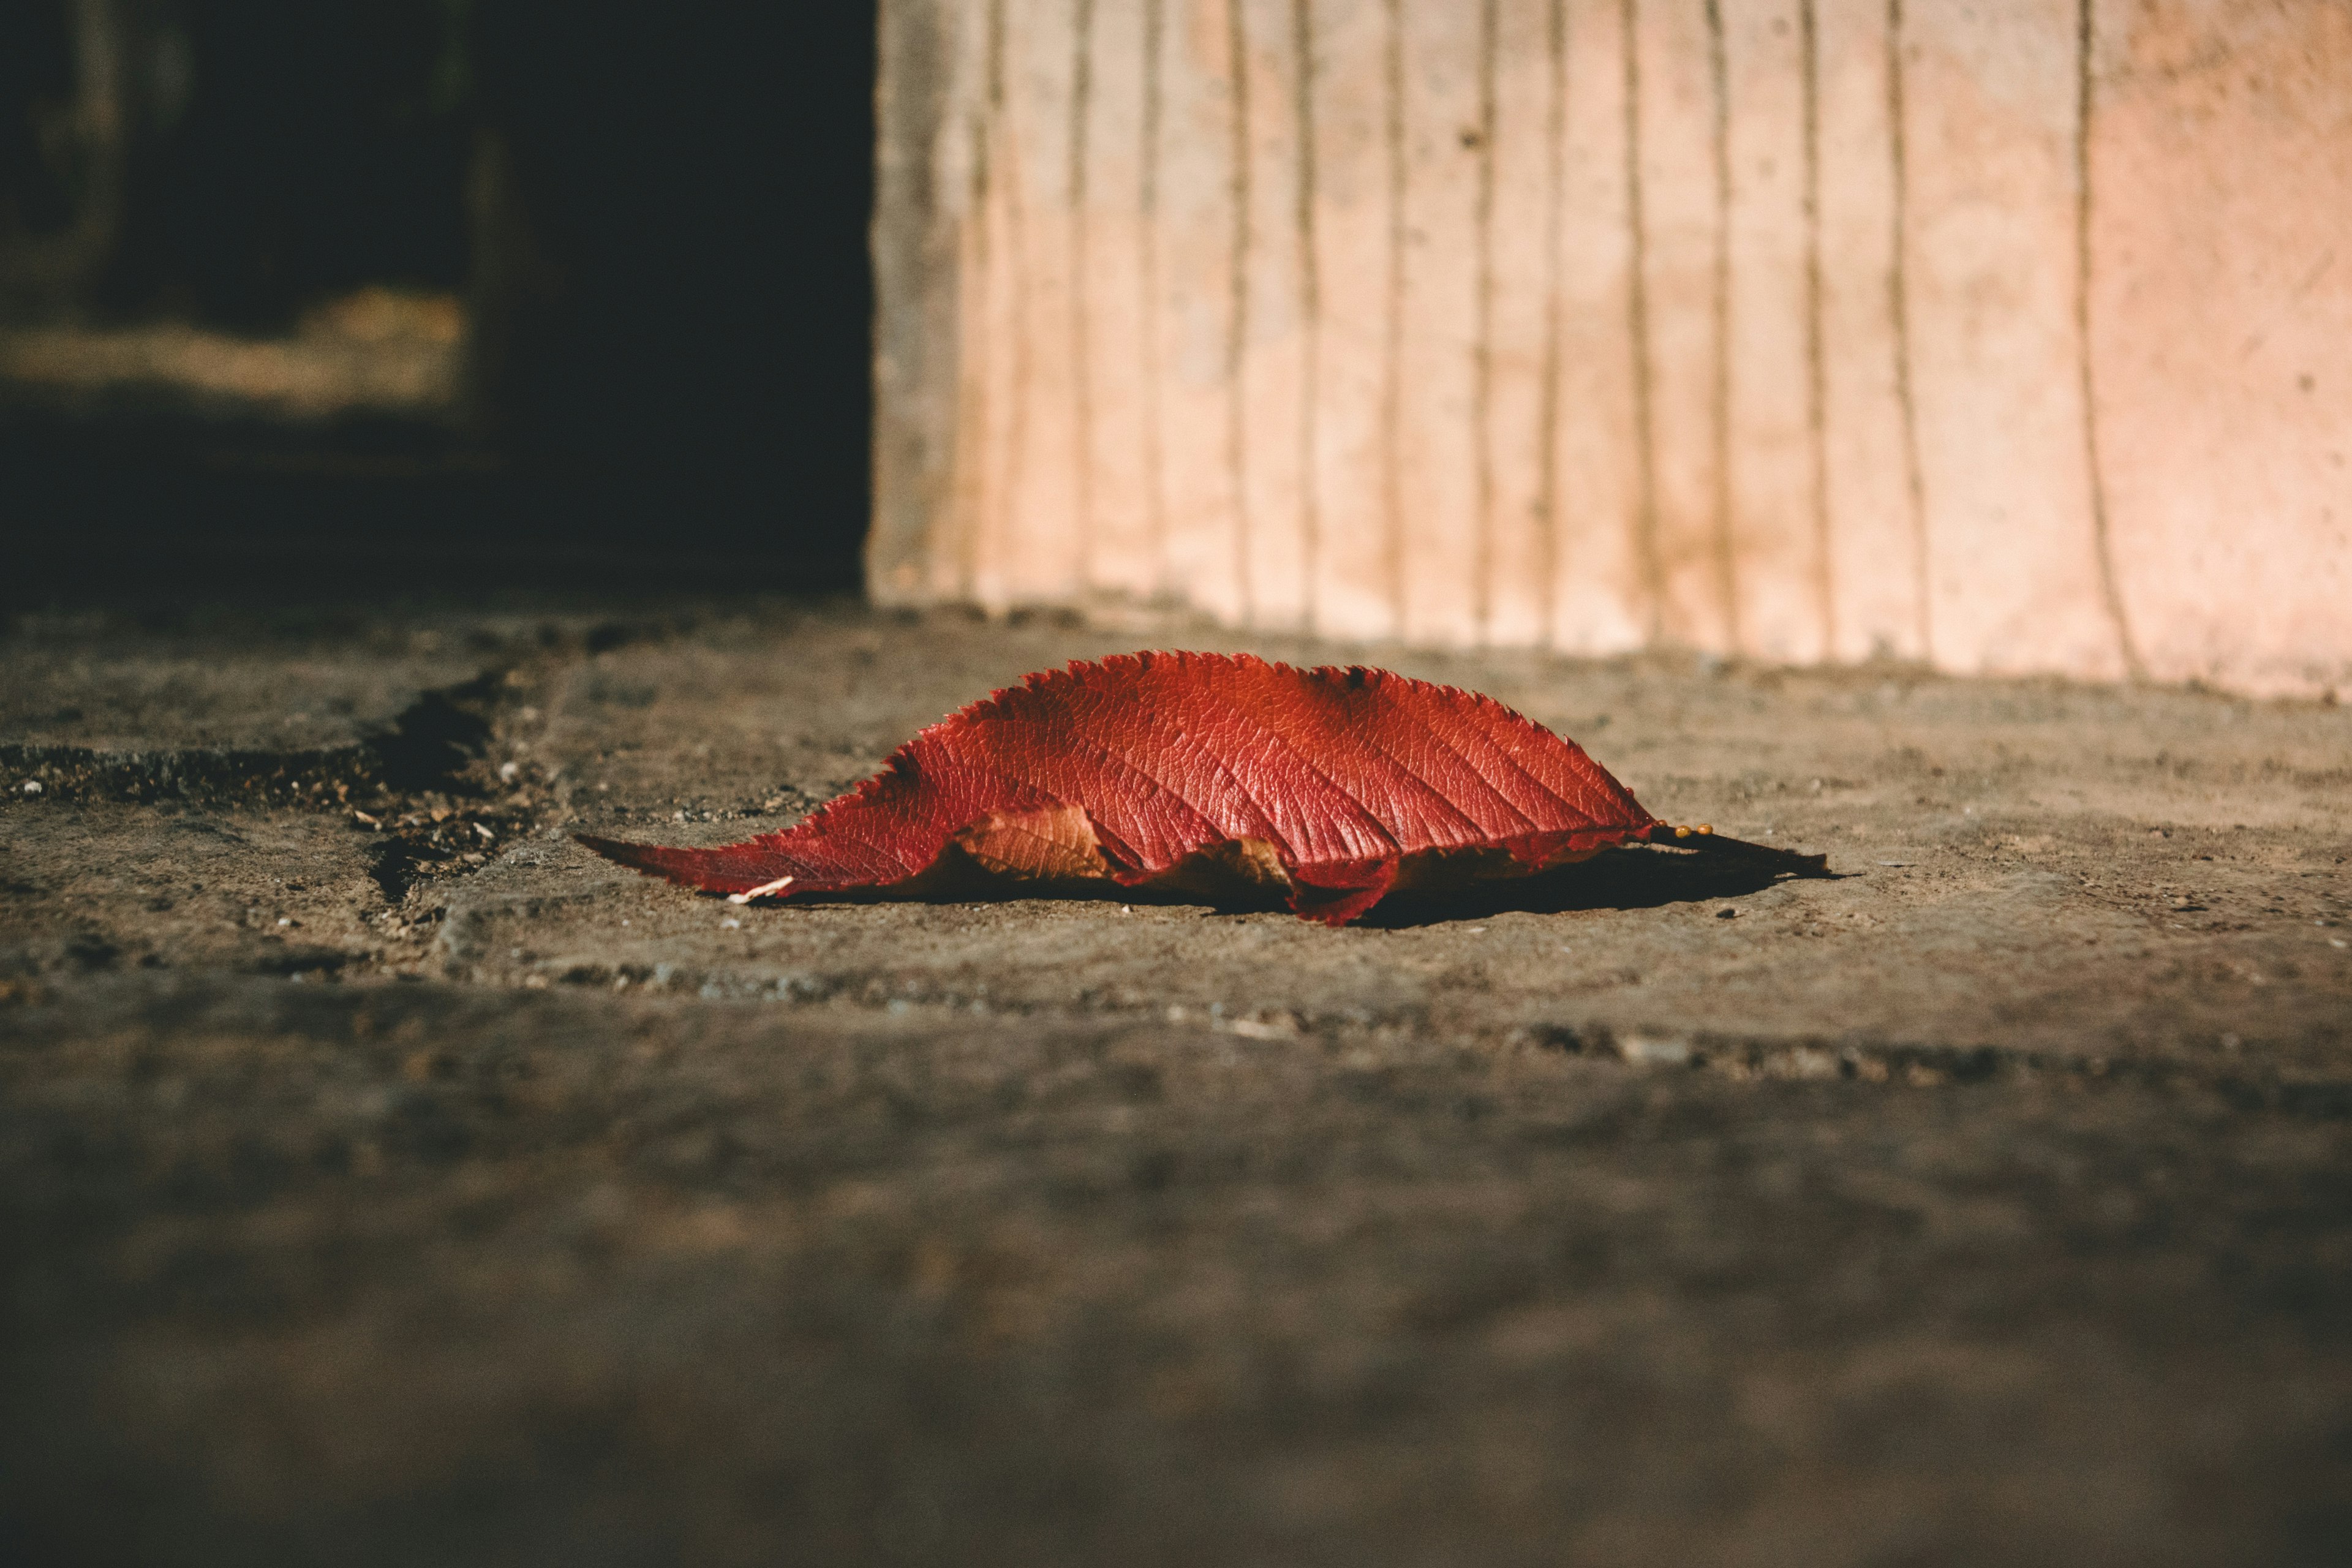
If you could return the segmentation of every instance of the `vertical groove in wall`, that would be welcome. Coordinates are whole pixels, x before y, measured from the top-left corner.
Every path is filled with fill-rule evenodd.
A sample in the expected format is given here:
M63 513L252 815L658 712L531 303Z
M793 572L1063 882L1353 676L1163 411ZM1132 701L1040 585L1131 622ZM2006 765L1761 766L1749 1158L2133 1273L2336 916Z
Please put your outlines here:
M1138 200L1139 241L1140 342L1138 346L1141 371L1144 497L1152 558L1152 581L1155 598L1168 594L1170 542L1163 479L1163 440L1160 378L1159 184L1162 95L1161 61L1165 0L1143 0L1143 99L1140 110Z
M1385 40L1385 120L1389 212L1387 293L1383 334L1383 379L1381 419L1383 508L1383 551L1393 628L1401 637L1406 625L1400 442L1402 434L1402 359L1406 299L1404 268L1407 239L1406 185L1407 173L1402 0L1384 0Z
M1299 259L1300 320L1304 336L1299 437L1300 506L1303 626L1310 632L1316 629L1318 607L1317 585L1321 569L1321 524L1316 461L1320 341L1320 276L1316 244L1316 139L1313 106L1313 0L1293 0L1291 15L1295 61L1294 115L1299 144L1295 213Z
M1646 282L1647 249L1641 166L1640 98L1637 0L1621 0L1621 29L1623 51L1625 140L1624 150L1630 242L1628 309L1633 351L1633 414L1639 478L1635 545L1647 598L1648 636L1653 642L1662 635L1665 597L1664 568L1660 552L1652 360Z
M1715 557L1727 652L1739 652L1741 643L1735 549L1731 426L1731 214L1733 193L1729 142L1729 97L1727 47L1720 0L1705 0L1711 121L1710 130L1716 209L1710 300L1713 337L1709 416L1714 493L1712 500Z
M1895 386L1901 423L1906 479L1912 514L1916 658L1933 663L1933 629L1929 537L1913 375L1907 279L1908 184L1902 0L1888 0L1886 18L1886 68L1892 185L1892 247L1888 282L1895 349Z
M1822 659L1833 658L1839 645L1832 529L1828 490L1826 382L1821 219L1820 70L1816 0L1800 0L1802 142L1802 213L1805 228L1805 343L1813 540Z
M967 308L960 313L959 372L954 425L950 503L945 519L934 521L934 530L949 536L943 541L953 555L956 596L968 601L974 595L976 576L974 512L978 499L979 456L986 433L982 415L985 354L988 344L985 311ZM972 293L974 280L984 276L987 259L984 213L988 184L984 109L971 116L968 131L971 150L964 232L959 236L959 264L966 269L957 285L967 300Z
M1543 640L1548 644L1557 641L1558 572L1560 558L1558 458L1556 431L1559 417L1563 316L1560 250L1564 227L1566 170L1567 49L1566 0L1550 0L1547 20L1549 98L1545 125L1547 153L1544 289L1545 308L1538 411L1539 599Z
M1495 483L1491 408L1492 396L1496 136L1498 119L1496 75L1497 0L1481 0L1477 47L1478 140L1475 204L1475 259L1473 433L1475 458L1473 556L1473 623L1477 641L1486 641L1492 616Z
M1013 355L1004 465L996 499L995 520L982 555L1001 567L1010 557L1024 463L1028 407L1033 378L1025 238L1025 217L1022 174L1006 109L1004 0L991 0L991 118L1000 142L999 168L1005 215L1006 269L1013 307Z
M1244 625L1254 623L1255 611L1251 555L1251 517L1246 479L1246 405L1244 381L1248 325L1248 279L1251 234L1250 120L1247 42L1244 27L1244 0L1225 0L1231 102L1231 170L1229 191L1234 210L1228 281L1230 299L1225 374L1228 406L1227 458L1234 516L1234 556L1239 617Z
M2096 560L2103 597L2123 664L2131 679L2144 679L2146 673L2122 602L2116 568L2099 446L2090 326L2090 293L2092 272L2091 223L2093 205L2091 141L2094 108L2095 37L2094 0L2078 0L2078 94L2075 146L2075 237L2076 283L2074 309L2084 437Z
M960 297L971 227L960 222L957 177L969 184L969 95L956 87L971 73L960 58L968 40L958 13L932 5L894 5L877 16L873 260L876 309L873 366L875 405L867 452L873 486L871 526L862 553L872 592L882 602L902 603L954 590L945 576L959 560L957 454L961 447L969 313Z
M1067 183L1073 251L1071 300L1072 316L1073 396L1076 428L1075 488L1077 517L1075 533L1074 585L1082 593L1093 584L1093 393L1090 357L1089 287L1090 254L1087 171L1088 127L1092 92L1091 49L1095 0L1073 0L1073 69Z
M982 308L973 312L975 374L964 399L970 408L960 411L957 525L959 596L968 601L977 597L986 510L990 500L987 486L988 408L994 334L984 296L994 258L989 243L990 205L993 187L995 141L1003 89L1003 0L991 0L984 17L982 75L978 110L973 118L971 178L967 222L971 226L972 281L965 286L968 294L976 289L982 296Z

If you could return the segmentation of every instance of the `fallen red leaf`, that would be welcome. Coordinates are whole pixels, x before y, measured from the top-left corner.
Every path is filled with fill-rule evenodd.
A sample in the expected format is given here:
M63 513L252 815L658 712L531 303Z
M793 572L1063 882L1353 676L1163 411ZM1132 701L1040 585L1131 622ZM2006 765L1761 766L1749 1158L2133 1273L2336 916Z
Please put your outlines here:
M946 891L971 870L1055 884L1108 879L1122 886L1220 893L1237 880L1279 890L1298 915L1339 926L1362 914L1394 887L1468 877L1525 875L1651 837L1664 826L1581 748L1485 696L1361 667L1298 668L1246 656L1141 652L1034 675L926 729L889 757L881 773L785 831L713 849L666 847L581 836L581 843L614 861L741 900L880 889L912 896Z

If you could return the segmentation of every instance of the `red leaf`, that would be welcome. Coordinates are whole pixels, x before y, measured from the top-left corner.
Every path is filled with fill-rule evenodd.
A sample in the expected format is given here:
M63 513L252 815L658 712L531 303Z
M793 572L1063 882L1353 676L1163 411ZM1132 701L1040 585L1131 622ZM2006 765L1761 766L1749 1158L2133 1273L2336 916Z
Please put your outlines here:
M883 888L911 895L939 890L961 863L995 874L1053 882L1107 878L1121 886L1194 889L1235 879L1278 887L1299 915L1338 925L1360 916L1393 887L1444 862L1456 874L1523 875L1652 835L1661 825L1578 746L1484 696L1361 667L1300 669L1245 656L1143 652L1036 674L926 729L890 757L880 773L786 831L718 848L671 848L582 837L586 846L620 863L742 900Z

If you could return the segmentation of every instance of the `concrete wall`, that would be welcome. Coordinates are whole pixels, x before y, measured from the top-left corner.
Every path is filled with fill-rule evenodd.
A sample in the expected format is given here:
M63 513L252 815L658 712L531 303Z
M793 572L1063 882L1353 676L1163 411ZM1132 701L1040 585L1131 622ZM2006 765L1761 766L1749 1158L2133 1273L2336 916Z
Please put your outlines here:
M1432 643L1533 644L1600 654L1661 641L1784 662L1899 656L1952 669L2198 679L2263 693L2352 688L2352 6L2331 0L885 0L877 257L881 298L873 591L888 603L1082 604L1112 595L1181 601L1238 624Z

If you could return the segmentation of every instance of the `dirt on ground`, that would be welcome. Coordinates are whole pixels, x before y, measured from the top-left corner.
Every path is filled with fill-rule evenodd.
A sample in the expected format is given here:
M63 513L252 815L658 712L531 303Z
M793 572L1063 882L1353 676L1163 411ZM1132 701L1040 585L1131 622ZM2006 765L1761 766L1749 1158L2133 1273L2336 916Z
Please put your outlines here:
M1580 742L1662 817L1829 857L1828 880L1634 850L1466 900L1390 903L1339 931L1281 912L1100 900L734 907L601 862L572 832L709 845L776 829L865 776L919 727L1035 668L1142 646L1243 647L1194 627L883 616L848 604L680 600L19 616L0 646L0 1537L37 1563L2334 1563L2352 1550L2352 711L2190 691L1937 678L1899 666L1797 674L1659 656L1608 662L1251 641L1296 662L1372 662L1488 693Z

